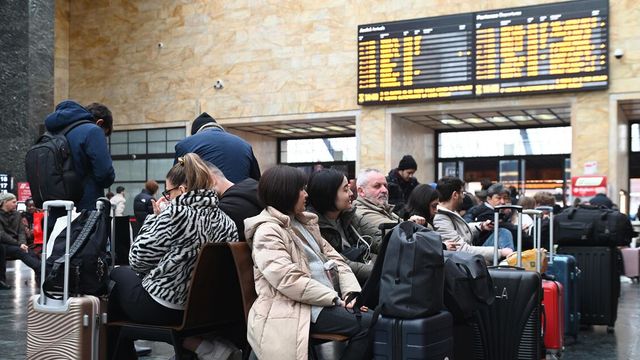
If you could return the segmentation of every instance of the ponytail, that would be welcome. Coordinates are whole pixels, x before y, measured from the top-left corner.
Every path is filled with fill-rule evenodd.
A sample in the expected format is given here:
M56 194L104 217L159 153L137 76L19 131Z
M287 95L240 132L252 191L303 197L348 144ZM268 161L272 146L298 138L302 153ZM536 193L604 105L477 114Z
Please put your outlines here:
M199 189L210 189L214 186L208 168L202 159L196 153L188 153L181 157L179 157L175 165L168 172L166 177L174 186L184 185L187 192Z

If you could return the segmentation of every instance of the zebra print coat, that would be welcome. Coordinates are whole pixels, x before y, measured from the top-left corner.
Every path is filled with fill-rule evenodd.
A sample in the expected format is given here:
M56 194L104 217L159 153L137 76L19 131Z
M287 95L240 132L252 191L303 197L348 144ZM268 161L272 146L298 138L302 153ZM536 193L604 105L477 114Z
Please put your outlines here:
M239 241L235 223L218 208L218 197L213 190L193 190L174 199L169 207L157 215L149 215L131 247L129 258L131 268L138 273L144 274L142 284L145 289L154 299L171 304L176 308L183 308L187 297L189 280L200 248L207 242L228 242Z

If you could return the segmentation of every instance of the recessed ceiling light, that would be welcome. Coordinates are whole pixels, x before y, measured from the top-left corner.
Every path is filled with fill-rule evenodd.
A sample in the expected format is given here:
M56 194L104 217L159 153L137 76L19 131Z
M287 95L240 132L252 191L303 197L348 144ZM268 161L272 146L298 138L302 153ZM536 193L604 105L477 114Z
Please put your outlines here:
M347 130L346 128L339 126L331 125L333 126L328 126L327 129L334 131L343 131Z
M463 121L456 119L444 119L440 120L441 123L447 125L458 125L463 124Z
M356 125L354 124L350 124L352 125L348 125L347 127L354 130L356 129Z
M486 121L484 119L478 118L465 118L464 121L468 123L475 124L485 123Z
M526 115L518 115L514 116L510 116L511 120L516 121L528 121L532 119L530 116Z
M289 130L285 129L276 129L272 131L283 134L292 134L293 132Z
M554 120L557 118L552 114L538 114L540 115L535 115L535 118L539 120Z
M309 130L316 132L327 132L328 130L324 128L320 127L310 127Z
M306 133L310 132L310 130L302 128L293 128L289 129L289 131L301 133Z
M492 116L494 117L489 117L487 120L493 123L502 123L510 121L505 117L501 116Z

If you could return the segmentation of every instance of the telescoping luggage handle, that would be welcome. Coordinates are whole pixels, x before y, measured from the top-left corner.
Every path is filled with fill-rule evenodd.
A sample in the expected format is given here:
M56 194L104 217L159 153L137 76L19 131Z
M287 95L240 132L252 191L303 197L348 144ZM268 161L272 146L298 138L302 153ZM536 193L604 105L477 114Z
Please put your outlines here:
M522 211L524 212L522 213L532 216L534 222L534 226L533 237L534 241L533 245L536 252L536 271L540 273L541 272L542 258L541 254L542 250L541 233L542 233L541 224L542 216L544 211L531 209L527 209Z
M555 252L554 245L554 208L550 206L540 206L536 208L536 210L540 210L544 212L548 212L549 216L549 224L550 222L549 229L549 265L553 264L554 250Z
M517 237L517 267L522 267L522 206L514 205L500 205L494 207L494 267L499 265L499 229L499 216L501 211L506 209L515 210L518 214Z

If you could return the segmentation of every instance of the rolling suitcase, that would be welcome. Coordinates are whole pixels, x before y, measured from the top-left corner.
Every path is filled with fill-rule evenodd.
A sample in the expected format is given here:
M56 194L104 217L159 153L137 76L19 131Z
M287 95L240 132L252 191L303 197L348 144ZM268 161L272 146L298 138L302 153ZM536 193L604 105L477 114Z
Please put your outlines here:
M92 296L69 297L69 254L71 231L71 214L74 204L70 201L48 201L43 204L45 215L43 254L43 259L46 259L47 219L48 212L51 207L64 207L67 211L66 250L64 268L64 288L60 299L54 299L46 297L41 284L40 295L33 295L28 302L27 327L27 359L89 359L96 360L105 358L104 344L100 345L100 339L104 337L103 325L106 321L106 314L100 310L104 307L98 297ZM41 279L45 279L46 265L42 260Z
M539 210L547 211L550 217L549 246L549 262L546 274L553 276L555 280L561 283L564 291L563 295L564 305L564 335L572 336L576 341L580 327L579 296L578 289L579 285L580 271L577 265L577 261L573 256L564 254L555 254L554 251L553 207L543 207L536 208Z
M564 329L564 313L563 286L552 277L543 275L542 285L543 293L543 302L542 325L544 336L544 345L546 352L553 357L557 358L563 350L564 345L563 341ZM541 237L542 229L542 219L543 211L539 210L523 210L524 213L533 217L533 226L534 248L538 249L542 249ZM540 261L536 261L536 271L541 272ZM552 239L551 237L549 247L553 247ZM554 255L550 252L550 258Z
M607 331L612 332L617 316L618 298L620 294L620 256L617 247L566 247L562 246L558 248L558 253L569 254L575 257L581 269L579 293L580 300L580 323L588 325L608 325Z
M436 360L453 359L453 317L448 311L442 311L437 314L426 318L408 319L393 318L380 316L373 328L373 360L406 360L413 359Z
M472 324L474 331L474 350L476 359L497 360L511 360L516 359L539 360L543 357L542 353L541 320L541 305L542 295L540 274L532 271L526 271L517 267L511 267L497 266L499 258L498 253L498 226L494 228L494 267L489 268L489 273L493 280L496 290L496 300L490 305L481 307L477 313ZM499 212L505 209L517 210L519 219L517 237L518 265L522 264L522 206L495 206L494 223L499 224Z
M639 281L640 275L640 248L622 248L621 251L623 260L624 268L624 275L632 279L632 280Z

